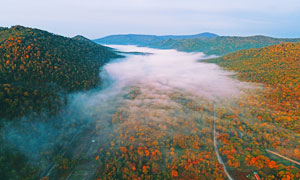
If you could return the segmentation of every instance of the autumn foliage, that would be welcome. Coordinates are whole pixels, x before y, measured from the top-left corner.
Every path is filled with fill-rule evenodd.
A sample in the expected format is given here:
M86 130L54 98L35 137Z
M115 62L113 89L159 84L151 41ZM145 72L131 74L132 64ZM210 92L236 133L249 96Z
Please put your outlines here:
M45 121L52 118L50 116L60 113L67 102L67 95L73 92L90 89L97 86L102 82L99 78L99 70L109 59L118 57L112 50L96 44L91 41L84 41L80 39L74 39L56 35L45 31L18 26L8 28L0 28L0 147L0 179L37 179L39 171L38 167L32 166L32 162L28 162L27 158L16 150L6 146L3 140L5 133L1 129L7 121L13 121L13 124L18 119L27 115L29 123L36 121ZM57 162L58 167L62 169L70 169L70 164L67 160L62 160ZM17 129L23 131L21 124Z
M300 64L299 60L300 56L300 43L287 43L283 44L277 45L259 49L253 49L240 51L223 57L219 59L215 60L219 65L234 71L239 72L238 77L242 80L261 83L265 86L267 92L258 107L270 109L266 111L257 114L259 118L265 121L273 122L279 126L290 129L300 134L300 127L299 123L300 117L300 70L299 72Z
M100 84L99 73L99 68L112 57L117 57L110 49L96 44L91 41L86 41L63 37L45 31L18 26L15 26L9 29L1 29L0 34L0 117L11 119L15 117L20 117L34 111L38 113L45 112L56 113L65 102L65 95L71 92L90 89Z
M233 171L246 172L250 172L257 171L263 179L300 179L300 170L297 164L291 162L287 162L281 158L268 153L266 150L270 149L284 156L299 162L300 160L299 156L300 140L299 136L300 130L299 122L300 112L300 75L299 71L300 67L300 43L285 43L264 48L244 50L216 59L208 60L208 62L215 62L226 69L237 72L237 78L248 82L255 83L256 89L246 93L238 100L233 104L217 109L220 120L217 126L220 134L219 139L220 145L220 150L225 159L227 164Z

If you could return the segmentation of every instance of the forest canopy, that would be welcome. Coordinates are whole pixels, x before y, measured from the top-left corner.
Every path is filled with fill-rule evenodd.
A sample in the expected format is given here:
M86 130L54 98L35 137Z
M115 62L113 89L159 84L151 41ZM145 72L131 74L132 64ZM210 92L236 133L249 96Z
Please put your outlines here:
M214 62L227 69L238 72L238 78L245 81L256 82L264 84L266 88L270 91L266 96L266 102L261 102L272 111L265 112L263 116L267 120L275 123L282 127L293 130L298 133L300 132L299 120L300 114L300 71L299 73L300 65L299 61L300 59L300 43L285 43L283 44L275 45L263 48L239 51L220 58L208 60L208 62ZM276 113L271 113L275 111Z
M87 39L83 40L74 38L69 38L53 34L43 30L28 28L21 26L13 26L12 28L0 28L0 117L10 119L23 116L30 112L35 112L40 113L46 111L52 113L56 113L65 102L65 95L72 92L90 89L95 87L100 84L99 72L99 68L106 63L109 59L119 57L111 49L97 44Z

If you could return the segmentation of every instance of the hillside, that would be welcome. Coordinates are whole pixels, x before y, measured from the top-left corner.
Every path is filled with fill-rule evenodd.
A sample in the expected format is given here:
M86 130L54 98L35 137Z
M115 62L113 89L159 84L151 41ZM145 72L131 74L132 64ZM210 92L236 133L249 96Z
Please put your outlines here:
M271 93L268 94L267 99L269 100L267 104L270 109L280 113L270 114L266 114L269 120L272 120L276 123L290 129L300 133L299 119L300 115L299 106L300 108L300 71L299 73L300 65L299 61L300 59L300 43L283 43L285 44L276 45L258 49L243 50L214 60L209 60L209 62L214 62L227 69L239 72L238 77L243 80L254 82L262 83L266 86L271 89Z
M66 101L65 95L72 92L90 89L100 84L99 74L99 68L110 59L118 56L110 49L92 42L79 40L56 35L45 31L18 26L9 28L3 28L0 32L0 104L0 117L10 119L28 114L30 112L42 113L43 112L56 113Z
M209 55L224 55L233 52L245 49L258 48L269 46L286 42L299 42L300 39L291 39L275 38L263 36L238 37L237 37L224 36L220 36L208 39L199 38L175 40L177 39L170 39L146 45L153 48L168 49L176 49L180 51L191 52L203 52Z
M240 102L237 107L233 109L234 115L228 118L230 123L223 123L220 127L221 131L225 132L230 130L232 134L224 133L220 142L223 146L221 150L228 161L226 162L228 166L237 169L242 169L241 172L254 171L260 171L260 174L264 176L269 173L273 174L267 178L280 179L284 178L291 179L299 179L300 175L298 166L275 156L273 152L289 158L299 162L300 161L299 144L299 138L300 128L299 124L300 118L300 74L299 70L300 66L300 43L286 43L267 47L240 51L215 59L206 60L206 62L216 63L225 69L238 72L237 78L245 81L259 83L265 87L255 95L248 94L248 97ZM230 152L225 150L232 148L232 143L237 148L244 148L240 155L234 155ZM242 117L240 111L249 114ZM257 146L248 148L250 143ZM231 162L239 162L235 167ZM239 134L245 134L241 137Z
M217 37L218 35L211 33L209 33L205 32L207 33L202 33L194 35L168 35L164 36L148 35L131 34L123 35L113 35L102 38L101 38L94 40L96 42L102 44L109 44L128 45L135 45L146 46L150 44L155 43L166 40L171 39L181 39L200 38L210 38Z

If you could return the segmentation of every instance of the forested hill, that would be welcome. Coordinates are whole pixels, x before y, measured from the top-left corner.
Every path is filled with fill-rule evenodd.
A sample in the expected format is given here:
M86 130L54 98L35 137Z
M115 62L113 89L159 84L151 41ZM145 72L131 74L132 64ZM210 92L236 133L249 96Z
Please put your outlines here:
M166 40L171 39L181 39L200 38L210 38L217 37L218 35L211 33L205 32L207 33L202 33L194 35L168 35L164 36L148 35L131 34L123 35L113 35L102 38L101 38L94 40L96 42L102 44L110 44L129 45L135 45L146 46L150 44L155 43Z
M238 37L225 36L218 36L210 39L204 38L182 39L181 40L175 39L170 39L146 45L153 48L168 49L176 49L180 51L191 52L203 52L209 55L225 55L229 53L245 49L258 48L269 46L286 42L300 42L299 38L295 39L281 38L275 38L263 36Z
M238 106L234 108L236 115L230 117L230 123L222 126L223 130L219 130L220 132L231 131L225 140L219 140L221 152L226 157L225 162L228 168L234 167L236 171L247 172L259 171L259 176L263 179L300 179L299 165L285 162L283 157L288 157L296 162L300 160L299 146L300 119L300 43L284 43L261 48L243 50L215 59L206 60L206 62L213 62L228 70L237 72L237 77L243 81L259 83L261 88L257 88L254 93L248 92L246 96L242 95L240 99L245 99L238 103ZM232 153L228 149L233 148L232 143L236 149L244 149L239 153ZM239 112L248 112L244 116ZM236 133L232 133L234 129L236 129ZM235 120L240 123L234 123ZM254 144L258 146L251 146ZM275 158L274 153L277 154ZM233 162L237 163L235 166Z
M208 60L208 62L214 62L225 68L238 72L238 77L243 80L262 83L268 88L270 89L271 93L267 93L266 98L261 104L264 104L269 110L262 113L262 117L264 120L274 122L280 126L300 133L300 125L299 127L300 116L300 43L286 43L257 49L244 50L239 51L217 59Z
M20 26L13 26L12 28L0 28L0 117L10 119L15 117L22 116L30 112L42 112L47 111L50 113L56 113L65 102L64 95L71 92L90 89L100 84L99 73L99 68L109 60L118 56L109 48L97 44L91 41L85 40L86 41L61 36L37 29L28 28Z

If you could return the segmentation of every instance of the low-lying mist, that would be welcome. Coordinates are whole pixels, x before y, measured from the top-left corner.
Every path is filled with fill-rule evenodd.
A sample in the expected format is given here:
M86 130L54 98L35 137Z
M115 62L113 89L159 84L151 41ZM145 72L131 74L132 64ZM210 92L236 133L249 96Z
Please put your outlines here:
M238 95L240 93L240 89L244 84L229 77L229 76L234 74L223 70L215 64L207 63L202 63L201 60L216 57L214 56L207 56L202 53L191 53L179 52L175 50L162 50L130 46L110 46L124 52L144 52L148 54L144 56L136 55L129 55L125 60L119 61L106 65L104 69L110 76L113 79L117 82L118 86L124 86L132 84L144 84L151 85L163 90L173 90L175 89L184 91L202 96L213 98L217 97L232 96Z

